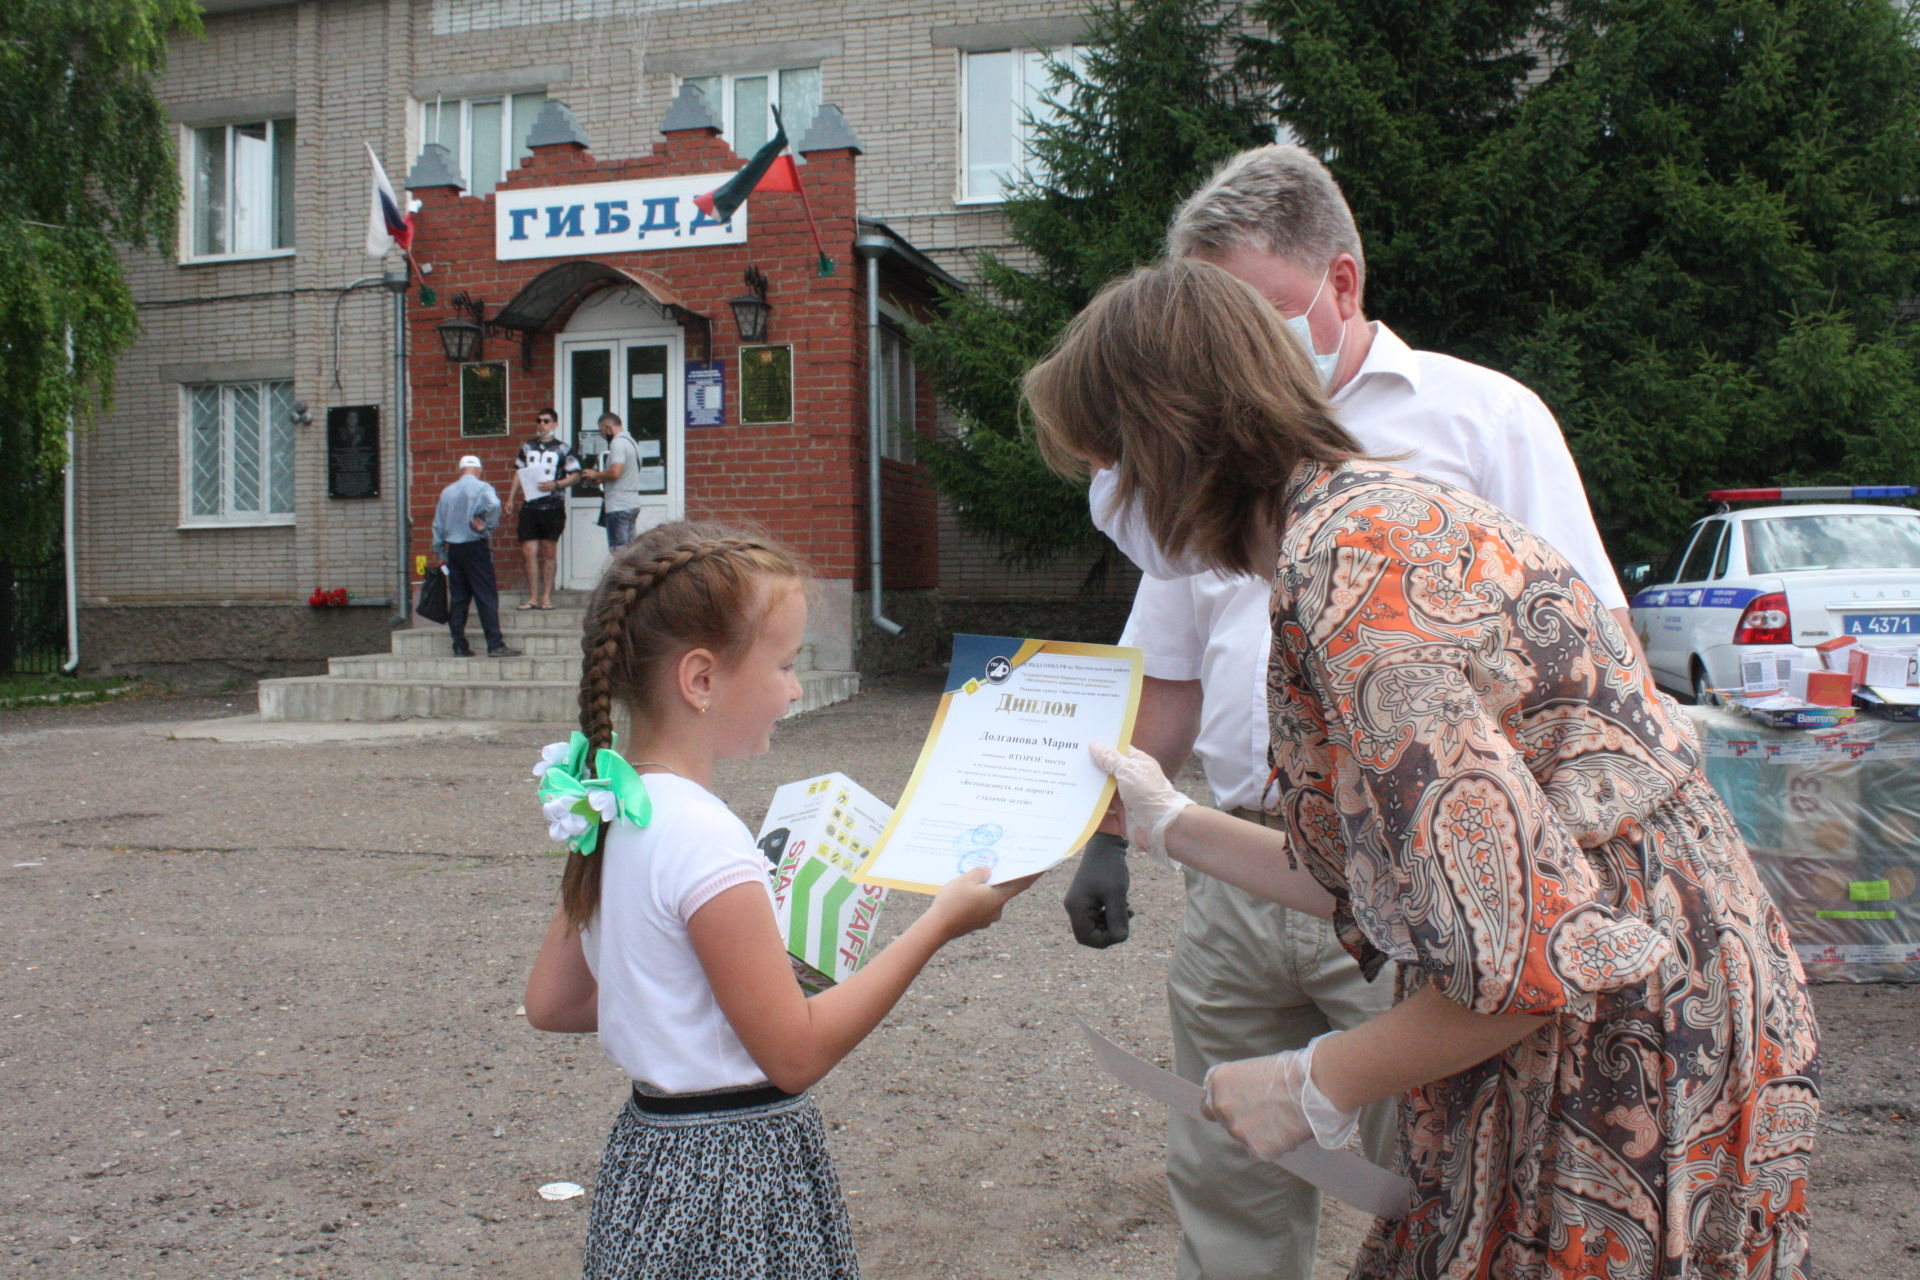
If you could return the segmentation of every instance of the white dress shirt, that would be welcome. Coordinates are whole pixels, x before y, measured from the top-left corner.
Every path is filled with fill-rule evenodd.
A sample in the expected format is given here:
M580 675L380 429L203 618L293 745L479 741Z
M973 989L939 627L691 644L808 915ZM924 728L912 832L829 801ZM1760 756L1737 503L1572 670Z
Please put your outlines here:
M1457 485L1495 503L1557 548L1610 611L1627 605L1595 526L1576 466L1552 415L1533 392L1504 374L1444 355L1411 349L1382 323L1373 322L1370 349L1359 371L1331 400L1337 416L1366 452L1412 471ZM1268 579L1207 573L1177 580L1143 578L1120 643L1142 647L1147 677L1202 682L1201 724L1194 746L1217 804L1223 808L1261 808L1267 775L1266 679L1271 643Z

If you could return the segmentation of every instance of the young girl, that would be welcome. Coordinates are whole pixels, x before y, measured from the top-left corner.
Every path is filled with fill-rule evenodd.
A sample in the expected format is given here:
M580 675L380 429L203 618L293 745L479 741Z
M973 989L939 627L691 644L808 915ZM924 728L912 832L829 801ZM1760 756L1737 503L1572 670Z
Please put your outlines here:
M529 1024L546 1031L598 1032L604 1052L633 1080L633 1091L609 1138L590 1214L584 1271L587 1280L640 1277L855 1277L858 1273L846 1211L814 1103L805 1093L879 1023L942 944L992 923L1023 884L988 887L984 868L948 883L925 913L851 979L809 1000L798 988L773 913L767 865L747 827L708 790L715 762L766 752L772 727L801 691L793 670L807 621L802 569L787 552L763 540L718 527L682 523L657 527L615 554L594 597L583 638L580 732L536 766L554 836L570 843L561 899L529 979L525 1002ZM615 703L631 713L632 735L612 751Z

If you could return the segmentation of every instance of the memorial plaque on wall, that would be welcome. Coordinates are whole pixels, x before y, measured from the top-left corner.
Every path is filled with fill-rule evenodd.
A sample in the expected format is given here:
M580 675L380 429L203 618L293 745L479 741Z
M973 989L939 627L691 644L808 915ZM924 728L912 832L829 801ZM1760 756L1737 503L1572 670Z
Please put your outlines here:
M461 436L466 437L501 436L508 434L507 399L508 366L505 361L468 363L461 366Z
M792 346L742 347L739 354L740 374L740 419L743 424L783 423L793 421L793 389Z
M327 414L327 476L329 497L345 499L371 498L379 496L380 448L379 405L330 407Z

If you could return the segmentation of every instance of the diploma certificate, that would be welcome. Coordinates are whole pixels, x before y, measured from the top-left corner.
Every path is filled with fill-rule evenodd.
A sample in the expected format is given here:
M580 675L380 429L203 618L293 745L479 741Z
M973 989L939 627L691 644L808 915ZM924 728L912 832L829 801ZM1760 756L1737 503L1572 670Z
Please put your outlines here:
M977 865L991 868L991 882L999 883L1044 871L1079 850L1104 816L1115 784L1092 763L1087 745L1095 740L1122 747L1130 741L1142 683L1142 656L1137 648L956 634L946 690L903 797L855 880L926 894Z

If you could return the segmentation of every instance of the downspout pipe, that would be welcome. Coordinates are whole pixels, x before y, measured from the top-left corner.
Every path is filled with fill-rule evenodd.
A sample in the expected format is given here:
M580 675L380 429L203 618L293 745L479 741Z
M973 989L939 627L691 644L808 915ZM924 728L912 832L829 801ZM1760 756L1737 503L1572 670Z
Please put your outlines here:
M870 622L892 637L902 635L904 627L884 615L882 588L882 445L884 429L879 302L879 260L893 250L893 242L886 236L864 233L856 238L854 248L866 263L868 351L868 394L869 424L868 447L869 570Z
M396 565L397 577L391 626L406 627L411 617L411 598L408 556L410 545L410 447L408 436L406 295L410 279L407 266L387 270L381 281L393 296L394 354L394 415L396 522Z
M81 661L77 617L77 571L75 511L76 503L76 435L74 413L69 405L65 433L66 461L63 484L64 558L65 595L68 642L68 656L62 667L63 672L70 675L76 673ZM73 342L70 328L65 335L66 353L70 371L73 364Z

